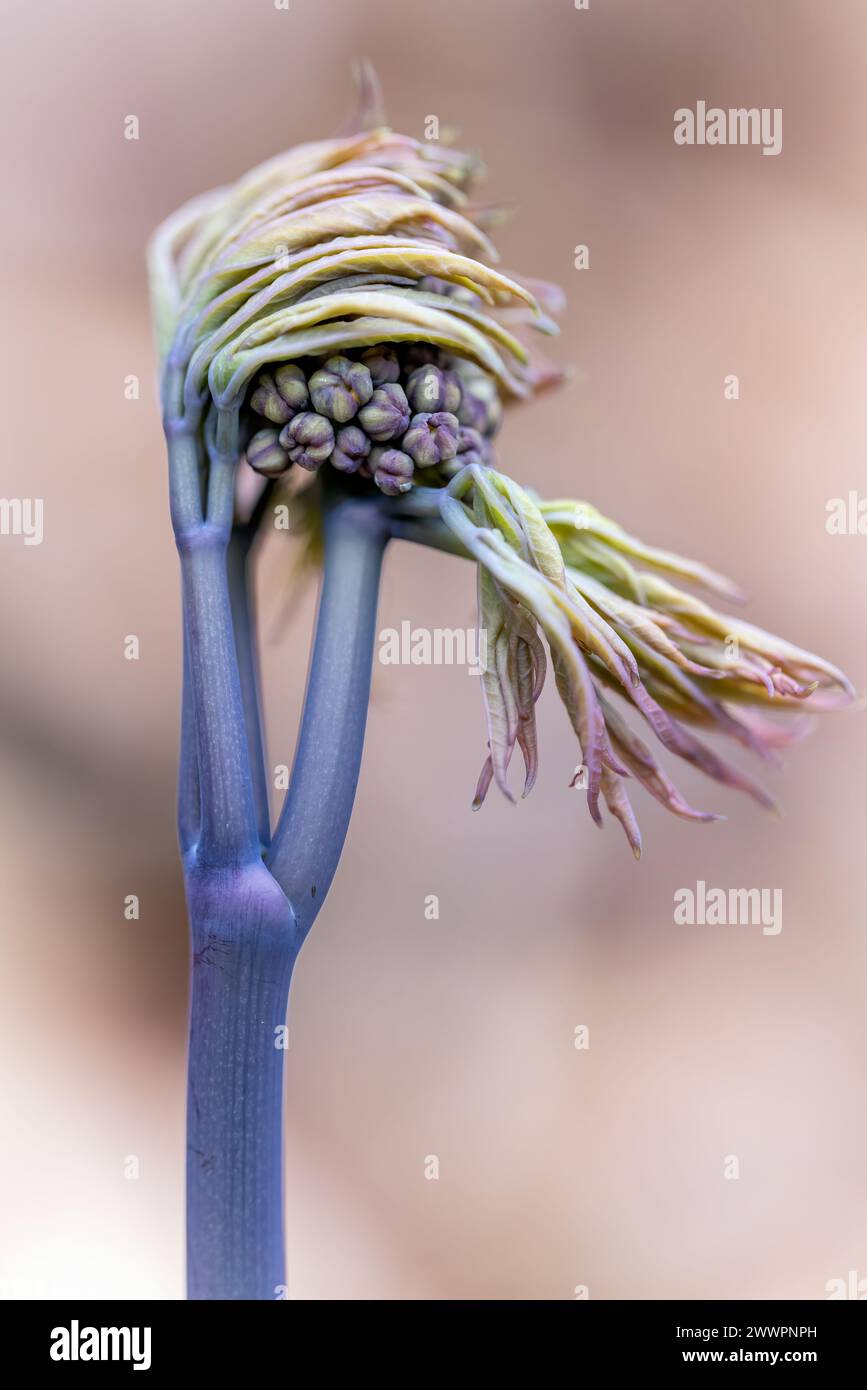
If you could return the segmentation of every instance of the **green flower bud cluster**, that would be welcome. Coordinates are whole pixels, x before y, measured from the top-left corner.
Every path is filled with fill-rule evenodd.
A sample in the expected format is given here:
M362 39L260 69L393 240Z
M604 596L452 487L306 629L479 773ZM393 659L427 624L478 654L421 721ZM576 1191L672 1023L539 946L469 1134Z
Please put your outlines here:
M326 461L339 471L369 478L383 493L393 496L409 490L418 471L427 483L449 480L467 464L491 464L491 441L502 421L502 404L496 384L480 367L424 344L375 345L354 354L338 354L322 360L287 363L259 373L248 399L252 412L269 422L253 434L246 451L248 465L266 477L280 477L294 464L315 473Z

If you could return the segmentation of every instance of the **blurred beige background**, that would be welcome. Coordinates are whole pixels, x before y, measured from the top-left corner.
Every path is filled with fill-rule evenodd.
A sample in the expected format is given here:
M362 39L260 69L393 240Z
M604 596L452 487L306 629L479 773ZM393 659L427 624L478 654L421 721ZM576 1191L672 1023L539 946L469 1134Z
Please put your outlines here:
M754 597L747 616L837 660L866 688L867 538L826 535L825 501L867 487L865 193L867 10L859 1L592 0L587 13L565 0L439 0L436 5L379 0L220 0L29 7L3 4L4 286L2 495L45 498L44 545L1 539L3 672L0 702L3 1029L0 1295L8 1297L181 1297L186 939L173 810L179 673L179 612L143 267L145 236L178 203L296 141L330 133L345 111L352 54L378 61L396 126L420 137L431 113L485 153L490 197L515 198L517 216L498 236L505 267L561 281L570 296L557 356L577 369L572 387L512 415L501 447L504 466L549 494L583 495L649 540L694 554L740 579ZM459 668L378 667L358 802L342 867L294 978L287 1074L287 1216L292 1297L331 1299L570 1299L580 1283L596 1298L824 1298L827 1280L867 1271L865 717L854 711L828 721L770 782L786 811L780 821L678 769L685 792L731 818L711 828L678 823L638 792L646 857L636 866L616 825L599 834L568 784L577 751L556 700L543 701L541 782L517 811L492 795L480 815L468 809L485 742L478 688ZM276 641L291 551L276 544L262 566L271 762L289 761L303 687L315 593L309 588ZM380 625L471 623L475 590L468 565L398 545L388 556ZM783 152L675 146L672 111L697 102L784 108ZM783 888L783 931L673 926L672 893L696 883ZM573 270L575 244L590 244L591 270ZM723 400L723 376L740 375L741 400ZM140 895L141 921L124 921L123 898ZM140 638L140 662L123 660L124 636ZM140 141L123 140L125 115L140 117ZM439 895L440 921L425 921L424 896ZM129 373L142 380L140 401L123 399ZM574 1050L576 1025L590 1027L590 1051ZM424 1180L427 1154L439 1155L440 1181ZM722 1175L730 1154L740 1157L740 1180ZM124 1179L126 1156L139 1158L139 1180Z

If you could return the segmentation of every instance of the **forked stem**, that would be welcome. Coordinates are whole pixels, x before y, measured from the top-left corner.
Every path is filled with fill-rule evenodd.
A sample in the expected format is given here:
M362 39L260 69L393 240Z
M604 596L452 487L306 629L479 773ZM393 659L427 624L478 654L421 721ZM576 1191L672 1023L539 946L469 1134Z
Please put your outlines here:
M209 486L201 488L200 457L184 432L169 430L173 515L183 577L185 647L179 821L191 934L192 966L188 1071L187 1223L188 1296L192 1299L273 1299L287 1296L283 1227L283 1067L289 987L296 956L331 884L348 826L358 778L366 721L381 563L389 532L387 519L376 503L332 492L324 500L325 555L322 593L295 764L282 815L268 849L267 789L259 717L257 645L248 574L248 535L230 530L233 421L223 419L209 436Z
M266 862L295 908L302 936L306 935L322 906L337 867L347 831L359 775L367 715L382 557L390 534L387 520L376 502L332 492L324 501L324 565L321 595L301 727L290 784Z

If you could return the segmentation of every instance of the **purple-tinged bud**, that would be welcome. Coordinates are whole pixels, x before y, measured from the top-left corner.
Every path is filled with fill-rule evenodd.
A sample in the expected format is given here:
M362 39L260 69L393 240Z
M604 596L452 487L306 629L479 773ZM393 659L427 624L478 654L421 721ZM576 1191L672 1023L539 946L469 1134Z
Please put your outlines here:
M308 385L304 374L300 367L293 363L288 363L279 367L274 373L274 381L280 396L293 411L303 411L308 407L309 403Z
M414 412L434 412L443 409L445 392L443 374L439 367L432 363L416 368L409 376L406 387L406 396Z
M295 412L281 396L271 375L263 372L258 376L256 387L250 398L250 406L258 414L263 416L276 425L285 425Z
M431 276L427 276L418 281L418 288L423 291L440 295L462 303L473 305L479 303L479 296L465 286Z
M451 285L449 293L449 297L454 301L471 307L475 307L481 303L480 297L466 286L460 285Z
M249 466L264 477L275 477L285 472L290 467L290 460L285 450L279 445L277 429L263 429L254 434L247 445L246 456Z
M252 409L276 424L283 425L289 422L296 412L305 408L309 402L306 380L301 370L293 364L284 364L273 375L262 371L257 380L256 387L250 399Z
M477 430L463 426L459 429L456 460L462 466L472 463L486 465L490 462L491 450L489 443Z
M309 388L312 401L317 412L341 424L346 423L354 417L360 407L370 400L374 390L370 371L363 363L341 356L330 357L310 378Z
M402 447L411 457L419 468L434 467L456 456L459 424L455 416L447 412L417 413L413 418L409 429L402 440Z
M480 372L460 375L462 398L457 413L460 423L474 429L487 436L494 435L502 420L503 406L494 380Z
M333 452L335 440L331 422L321 415L310 412L303 412L296 415L284 428L280 433L279 442L288 451L291 461L310 471L316 471L319 467Z
M368 436L378 442L386 442L401 436L406 430L410 422L411 412L403 388L395 383L388 383L375 390L371 399L358 413L358 421Z
M330 458L332 466L344 473L356 473L370 452L372 443L364 431L356 425L347 425L337 432L335 448Z
M489 441L477 431L468 427L460 427L458 435L457 453L453 459L447 461L440 466L439 473L444 480L450 480L464 467L470 465L491 466L493 451Z
M395 383L399 381L401 372L400 364L395 349L382 345L378 345L367 349L362 353L361 361L369 370L374 388L390 383Z
M432 363L438 365L441 358L441 352L430 344L418 343L412 343L405 347L402 355L406 370L411 371L416 367Z
M377 447L372 450L368 466L372 471L375 484L385 495L396 496L411 489L414 470L413 460L404 452L393 448L385 449Z
M406 389L410 405L414 411L445 411L452 414L457 414L462 398L462 388L456 373L440 368L433 363L414 369L409 378Z
M460 380L455 372L448 370L443 370L442 374L443 380L443 396L441 410L457 415L461 403L463 394Z

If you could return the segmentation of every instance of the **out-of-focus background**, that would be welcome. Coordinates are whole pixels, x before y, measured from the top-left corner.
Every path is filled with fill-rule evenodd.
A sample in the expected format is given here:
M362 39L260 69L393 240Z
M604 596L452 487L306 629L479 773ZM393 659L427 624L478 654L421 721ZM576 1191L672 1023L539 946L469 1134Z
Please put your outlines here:
M747 616L831 657L866 688L867 538L826 533L827 500L865 492L867 9L860 1L595 0L582 12L569 0L439 0L435 6L391 0L194 0L23 7L6 0L3 17L3 496L44 498L44 544L1 537L2 1140L0 1294L11 1297L182 1297L186 937L173 810L179 682L179 610L143 265L145 237L181 200L239 174L290 143L331 133L347 109L352 55L376 59L395 126L421 138L429 114L485 153L488 197L514 200L516 215L498 236L504 267L561 282L569 297L556 356L576 369L572 385L512 414L501 443L503 465L547 494L585 497L650 541L697 556L740 580L753 597ZM478 686L459 667L377 667L359 795L342 866L294 977L287 1073L287 1213L291 1297L334 1299L570 1299L581 1285L595 1298L825 1298L828 1280L867 1273L865 717L856 710L827 720L770 781L786 813L780 821L678 768L689 799L730 816L714 827L679 823L638 792L646 856L636 865L616 825L599 834L568 784L578 756L559 704L546 696L541 713L542 777L518 810L493 795L477 816L469 803L486 744ZM273 541L262 559L262 600L271 763L291 761L316 593L311 585L284 622L292 548ZM472 570L451 558L396 544L388 555L380 626L469 626L475 618ZM673 110L707 104L783 108L783 152L674 145ZM672 893L702 878L710 885L783 889L783 928L674 926ZM139 895L141 920L124 920L126 895ZM573 268L575 245L590 246L590 269ZM723 398L728 373L740 377L740 400ZM123 139L126 116L139 117L140 140ZM124 660L124 638L135 634L141 659ZM125 399L127 376L140 377L140 399ZM425 1180L427 1155L439 1157L439 1180Z

